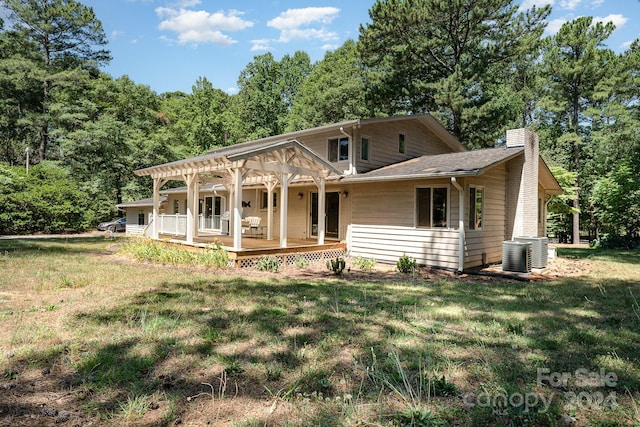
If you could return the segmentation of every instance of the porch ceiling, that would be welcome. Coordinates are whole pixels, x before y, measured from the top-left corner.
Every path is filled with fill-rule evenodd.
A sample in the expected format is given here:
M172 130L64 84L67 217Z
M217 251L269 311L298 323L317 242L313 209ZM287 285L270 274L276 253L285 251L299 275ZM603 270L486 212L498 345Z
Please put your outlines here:
M325 178L332 174L339 175L341 172L317 154L295 139L281 141L269 142L241 147L232 146L223 148L201 156L142 169L135 171L135 175L166 179L182 179L186 175L198 174L203 178L212 181L226 182L231 180L231 170L240 168L248 171L244 179L244 184L257 184L274 180L274 173L288 173L296 175L300 178Z

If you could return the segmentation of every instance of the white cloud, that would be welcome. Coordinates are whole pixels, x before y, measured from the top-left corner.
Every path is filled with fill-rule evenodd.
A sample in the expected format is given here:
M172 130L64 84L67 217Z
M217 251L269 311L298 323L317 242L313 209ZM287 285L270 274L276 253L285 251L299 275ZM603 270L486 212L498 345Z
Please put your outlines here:
M594 8L594 9L600 6L604 3L605 0L592 0L592 8Z
M113 30L111 33L111 38L115 40L116 39L125 34L123 31L117 30Z
M250 50L251 51L269 51L271 48L270 44L270 40L266 39L260 39L256 40L251 40L252 46Z
M569 21L567 19L563 19L559 18L561 19L554 19L550 21L548 21L547 26L545 30L545 34L552 35L556 35L562 26L564 24Z
M581 0L560 0L559 4L561 8L571 10L575 10L579 4L583 1Z
M519 9L521 11L527 10L533 8L531 7L536 6L538 8L545 7L543 6L549 5L553 6L555 1L556 0L523 0Z
M327 51L332 51L337 49L341 46L337 44L326 44L322 46L322 50Z
M621 47L625 49L628 49L633 44L634 40L630 40L623 43L622 43Z
M242 12L235 10L231 10L227 12L221 11L213 13L202 10L175 9L166 7L158 7L155 12L162 20L158 28L176 33L180 44L206 42L226 46L237 42L224 32L240 31L253 26L253 22L242 19Z
M338 16L340 9L333 7L308 7L297 9L289 9L267 23L267 26L274 28L280 31L279 41L285 43L297 39L307 40L314 39L318 39L326 41L338 39L337 33L326 30L325 26L328 25Z
M239 89L236 87L231 87L226 90L226 92L230 95L234 95L238 93L239 93Z
M615 28L621 28L628 20L628 18L621 14L611 14L605 17L594 17L593 20L594 23L600 22L604 23L611 22L617 27Z

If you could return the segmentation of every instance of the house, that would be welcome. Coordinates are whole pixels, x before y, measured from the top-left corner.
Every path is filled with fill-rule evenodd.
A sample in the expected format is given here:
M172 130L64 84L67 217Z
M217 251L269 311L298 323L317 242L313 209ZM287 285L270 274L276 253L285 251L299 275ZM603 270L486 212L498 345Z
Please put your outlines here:
M419 264L460 270L484 264L501 262L502 242L518 236L544 236L546 232L546 206L551 196L560 194L562 190L539 154L538 137L527 129L508 130L504 147L469 151L429 114L353 120L256 140L214 150L204 155L138 170L136 175L153 177L153 197L142 204L121 204L132 217L132 233L139 232L143 210L150 223L149 235L154 238L176 238L188 245L201 243L211 236L229 236L227 249L239 253L251 244L243 218L260 218L254 231L274 248L287 249L292 241L304 241L320 246L330 242L343 242L348 255L374 258L381 262L394 263L404 254L416 259ZM183 181L185 185L176 189L162 190L169 180Z

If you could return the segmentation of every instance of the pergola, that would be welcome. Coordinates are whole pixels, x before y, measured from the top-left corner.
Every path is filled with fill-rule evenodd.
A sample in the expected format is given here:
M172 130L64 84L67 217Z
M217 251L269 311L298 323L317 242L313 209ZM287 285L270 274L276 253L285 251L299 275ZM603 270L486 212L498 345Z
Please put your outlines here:
M325 213L325 181L331 174L340 175L341 172L320 156L296 139L289 139L275 142L253 141L215 150L205 155L142 169L135 171L137 176L151 176L153 180L153 238L158 239L158 220L160 201L160 189L170 180L183 180L187 187L187 219L186 242L191 244L197 235L198 223L196 219L198 214L199 184L206 182L221 184L228 190L232 208L230 219L230 230L233 237L233 250L240 250L242 246L241 213L243 185L264 185L267 191L267 239L273 239L273 191L280 185L280 248L287 248L288 194L289 185L295 180L312 180L318 188L318 212ZM325 221L321 220L318 223L318 244L324 244L325 232Z

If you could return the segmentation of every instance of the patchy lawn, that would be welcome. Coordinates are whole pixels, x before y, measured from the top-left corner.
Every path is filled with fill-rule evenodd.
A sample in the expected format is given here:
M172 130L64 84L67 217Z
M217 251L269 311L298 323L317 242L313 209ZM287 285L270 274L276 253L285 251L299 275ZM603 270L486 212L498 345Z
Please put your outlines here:
M264 426L353 425L640 425L640 253L561 248L558 262L572 277L522 282L473 276L459 277L425 269L412 277L381 268L370 273L355 270L337 277L325 269L292 267L277 273L241 273L193 267L172 267L140 264L117 252L119 242L95 239L0 240L0 351L2 375L0 379L0 425L190 425Z

